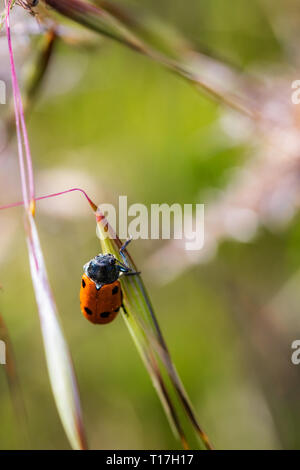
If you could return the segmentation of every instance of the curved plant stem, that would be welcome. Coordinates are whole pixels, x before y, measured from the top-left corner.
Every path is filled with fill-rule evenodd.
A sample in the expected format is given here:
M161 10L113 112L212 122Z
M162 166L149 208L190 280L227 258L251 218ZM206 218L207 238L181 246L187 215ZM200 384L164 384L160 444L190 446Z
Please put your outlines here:
M257 110L254 105L246 96L238 96L234 91L230 92L224 90L205 79L189 65L185 57L178 57L174 47L172 57L158 50L144 40L131 28L132 20L126 16L121 17L118 11L114 8L103 8L101 1L97 2L101 5L99 6L80 0L43 0L44 3L66 17L98 33L106 36L144 55L168 69L186 80L198 89L212 97L216 100L254 119L258 119L259 115ZM190 50L188 54L193 55L194 51Z
M16 73L11 39L10 24L10 14L11 0L5 0L6 12L5 20L11 69L17 136L23 203L25 211L25 221L26 237L32 278L39 314L45 352L51 386L58 411L67 436L71 445L75 449L87 449L78 388L75 374L68 346L61 327L55 302L49 283L43 255L34 219L35 207L34 181L32 161L21 96ZM25 151L25 159L24 157L23 144Z

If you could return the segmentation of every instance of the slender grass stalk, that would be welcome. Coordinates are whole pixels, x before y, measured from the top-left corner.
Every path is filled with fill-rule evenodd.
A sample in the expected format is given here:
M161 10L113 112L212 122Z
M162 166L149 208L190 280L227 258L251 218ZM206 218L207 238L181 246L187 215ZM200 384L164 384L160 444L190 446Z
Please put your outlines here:
M209 81L201 77L199 70L195 71L186 60L186 58L177 57L176 49L169 43L169 50L173 51L172 57L158 50L153 46L141 38L132 26L132 19L125 15L120 15L119 11L113 8L103 7L104 3L99 2L100 6L95 5L81 0L41 0L47 5L66 17L86 27L91 30L108 37L146 56L152 60L160 64L172 72L186 80L198 89L212 97L216 100L254 119L259 119L258 111L246 96L238 96L233 90L230 94ZM189 51L192 56L195 51Z
M5 2L5 7L1 13L0 14L0 31L4 26L6 22L7 12L7 7ZM11 10L16 2L16 0L11 0L9 6L9 7Z
M34 201L34 182L32 161L27 130L25 122L23 106L16 73L12 47L10 23L10 11L12 0L5 0L5 5L7 12L5 19L6 28L10 62L14 103L14 107L16 123L16 128L18 145L19 163L21 175L22 191L25 209L28 209L30 201ZM25 148L25 156L27 169L25 169L23 143ZM27 177L29 186L27 191ZM34 211L34 204L33 202L32 210ZM23 133L23 139L21 138Z
M26 77L25 90L26 102L25 100L26 112L28 108L32 103L40 90L42 83L51 61L58 37L56 31L54 27L52 27L44 34L41 40L37 46L37 50L35 58L31 65L29 72ZM24 103L24 97L23 100Z
M47 199L60 196L69 193L77 191L82 193L85 197L94 211L98 208L97 207L91 200L83 189L79 188L72 188L67 190L38 197L35 198L35 201L38 201ZM24 201L19 201L13 203L2 206L0 206L0 210L3 210L12 208L22 206L24 205Z
M22 90L23 98L23 106L26 117L34 104L35 99L39 92L47 72L54 50L57 39L55 29L51 28L41 39L36 49L37 49L34 59L30 65L29 71L26 77L24 89ZM6 136L5 140L2 144L0 151L3 151L7 146L15 134L15 113L9 109L8 115L5 122Z
M18 84L14 61L10 29L10 14L11 0L5 0L6 12L5 20L11 69L17 136L19 160L25 220L26 238L29 256L32 279L39 313L42 333L50 381L56 404L60 417L71 446L75 449L86 449L86 444L78 388L72 362L69 351L60 323L55 303L49 283L44 260L34 219L35 207L35 201L33 167L21 96ZM25 151L24 157L23 144Z
M58 316L56 305L50 288L45 265L37 231L32 214L27 212L26 222L27 241L32 279L39 313L47 364L51 384L56 404L61 420L70 443L73 449L86 449L87 447L84 430L79 396L78 387L70 354L62 329Z

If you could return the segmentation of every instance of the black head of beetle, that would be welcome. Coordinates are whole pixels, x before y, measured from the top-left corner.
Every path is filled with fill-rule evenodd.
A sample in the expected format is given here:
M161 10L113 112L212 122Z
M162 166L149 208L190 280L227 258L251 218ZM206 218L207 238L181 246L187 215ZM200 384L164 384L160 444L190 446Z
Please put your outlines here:
M94 282L99 289L101 285L110 284L116 281L119 277L121 272L126 272L130 270L124 266L120 265L117 259L111 254L106 254L104 255L100 254L88 262L84 267L84 271L87 276Z
M133 270L128 266L126 260L124 260L124 263L119 260L112 254L99 254L94 258L84 265L83 269L85 274L95 283L97 290L101 289L102 285L114 283L119 278L120 274L124 274L125 276L136 275L141 273ZM122 247L119 251L122 256L122 252L128 244L131 239L129 239Z

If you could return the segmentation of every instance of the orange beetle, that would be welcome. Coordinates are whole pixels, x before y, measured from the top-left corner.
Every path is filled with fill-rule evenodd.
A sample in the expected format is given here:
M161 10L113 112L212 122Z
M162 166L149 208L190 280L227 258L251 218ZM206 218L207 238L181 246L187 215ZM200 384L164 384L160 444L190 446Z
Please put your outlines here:
M123 296L119 279L119 275L134 275L139 274L128 267L123 252L130 240L129 240L120 248L120 253L123 259L126 264L122 263L113 254L98 255L87 263L84 267L84 273L81 280L80 299L80 305L83 315L90 321L95 324L103 324L110 323L117 315L121 307L125 310L122 302Z

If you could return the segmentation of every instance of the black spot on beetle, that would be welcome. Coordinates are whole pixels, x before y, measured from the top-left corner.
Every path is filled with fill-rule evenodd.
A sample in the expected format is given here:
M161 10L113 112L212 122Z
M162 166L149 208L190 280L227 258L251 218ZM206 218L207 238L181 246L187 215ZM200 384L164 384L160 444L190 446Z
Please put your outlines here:
M92 315L93 312L87 307L84 307L85 312L89 315Z
M119 289L118 286L115 286L112 290L112 294L114 295L118 293Z
M99 315L103 318L108 318L110 316L111 312L103 312Z
M82 287L85 288L86 284L84 279L82 279Z
M119 306L118 308L113 311L115 312L119 312L120 308Z

